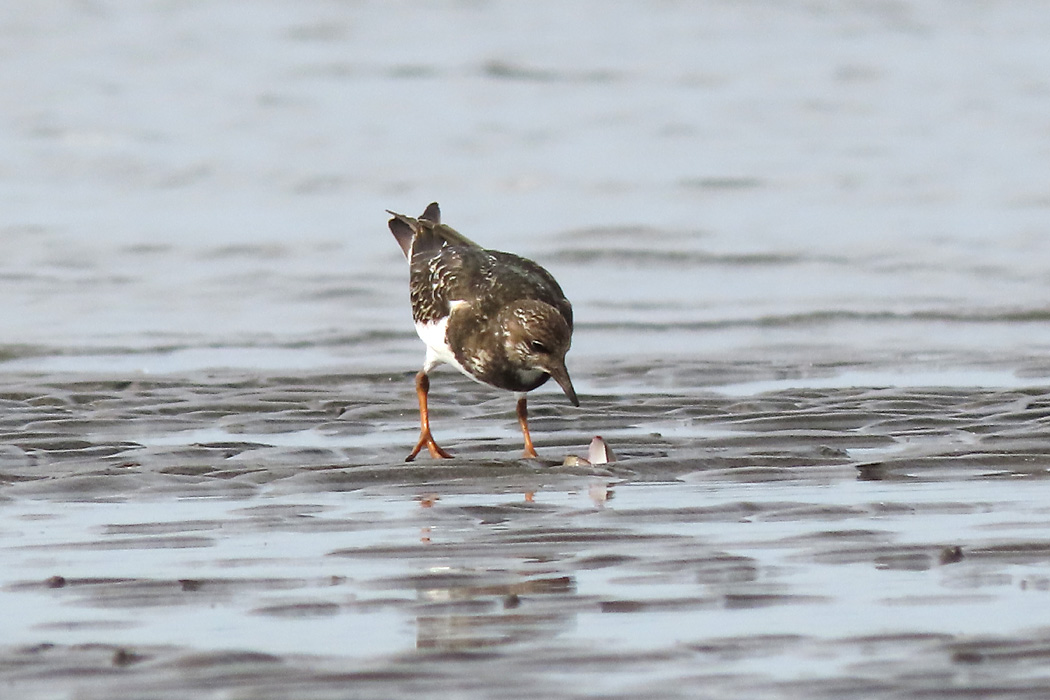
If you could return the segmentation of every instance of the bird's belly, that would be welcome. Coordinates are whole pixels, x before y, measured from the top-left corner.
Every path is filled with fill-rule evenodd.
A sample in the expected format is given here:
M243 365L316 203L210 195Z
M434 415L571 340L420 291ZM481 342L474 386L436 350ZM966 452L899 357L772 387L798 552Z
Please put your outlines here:
M428 322L415 322L416 333L428 348L428 355L432 355L437 362L442 362L459 366L447 341L447 329L449 318L445 317L436 321Z
M447 329L449 316L432 322L416 322L415 326L417 334L427 347L427 356L424 369L428 371L439 364L443 363L448 364L467 376L477 381L482 382L470 372L456 359L455 355L447 341Z

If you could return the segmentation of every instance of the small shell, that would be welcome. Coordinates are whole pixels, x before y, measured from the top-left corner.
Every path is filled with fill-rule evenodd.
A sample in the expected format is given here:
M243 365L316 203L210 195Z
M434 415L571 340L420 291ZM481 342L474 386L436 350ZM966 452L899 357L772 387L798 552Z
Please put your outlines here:
M602 464L615 462L616 458L611 449L601 436L595 436L589 445L588 458L589 463L594 464Z
M589 445L587 458L575 455L569 455L564 458L563 466L584 466L611 463L616 461L616 457L604 439L599 436L595 436Z

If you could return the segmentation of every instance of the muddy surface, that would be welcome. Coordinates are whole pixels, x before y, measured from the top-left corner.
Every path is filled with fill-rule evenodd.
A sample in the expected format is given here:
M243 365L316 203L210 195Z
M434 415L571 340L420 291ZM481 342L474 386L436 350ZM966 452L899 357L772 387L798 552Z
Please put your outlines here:
M1050 696L1050 247L1046 155L1050 150L1050 11L1037 3L953 2L336 2L104 0L0 5L0 562L0 699L440 698L1042 698ZM539 460L523 460L512 400L446 371L432 379L433 430L454 460L403 462L418 431L412 378L424 355L410 323L405 261L386 228L386 209L415 214L437 199L448 223L484 245L529 256L551 270L574 305L576 327L568 362L582 407L544 386L529 399ZM601 434L620 459L602 466L561 466Z
M1049 388L806 387L749 393L735 386L683 382L734 371L709 365L661 372L681 390L587 397L580 409L537 400L535 429L541 461L522 460L508 401L451 374L434 422L458 457L450 461L401 462L415 432L410 374L238 374L153 378L4 376L0 520L6 617L0 683L17 697L227 696L376 697L413 693L519 697L695 697L698 690L713 697L922 697L993 688L1000 697L1038 697L1050 690L1044 671L1050 648L1050 507ZM619 462L593 467L559 467L562 455L581 452L598 429L615 448Z

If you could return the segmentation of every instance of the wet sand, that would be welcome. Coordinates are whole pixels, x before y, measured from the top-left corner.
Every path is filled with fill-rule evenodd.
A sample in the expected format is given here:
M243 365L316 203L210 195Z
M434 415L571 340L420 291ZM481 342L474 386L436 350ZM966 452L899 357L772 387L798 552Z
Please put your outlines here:
M1035 3L797 2L279 3L112 1L0 5L0 300L0 699L517 697L582 698L1042 698L1050 695L1050 481L1050 285L1046 153L1050 152L1050 12ZM438 199L449 223L485 245L524 254L551 269L573 303L577 322L568 364L583 404L576 410L548 386L529 399L539 460L523 460L511 400L446 371L433 378L434 432L456 459L403 463L418 430L412 378L424 355L409 318L404 260L386 229L386 209L416 213ZM602 434L620 459L602 466L560 466Z
M1035 698L1050 690L1044 671L1050 640L1047 445L1050 391L1039 384L1006 388L840 387L825 377L760 394L763 384L682 385L679 391L587 396L579 410L537 398L534 430L543 461L522 460L508 401L451 374L442 375L434 424L458 456L450 461L401 462L415 435L411 374L213 373L207 376L125 377L4 375L0 522L6 616L0 683L14 697L229 697L386 697L416 693L481 697L697 697L922 697L993 689L998 697ZM559 467L563 455L580 452L598 429L613 446L620 461L593 467ZM708 365L677 368L673 375L718 377L741 369ZM766 382L775 368L752 368L752 379Z

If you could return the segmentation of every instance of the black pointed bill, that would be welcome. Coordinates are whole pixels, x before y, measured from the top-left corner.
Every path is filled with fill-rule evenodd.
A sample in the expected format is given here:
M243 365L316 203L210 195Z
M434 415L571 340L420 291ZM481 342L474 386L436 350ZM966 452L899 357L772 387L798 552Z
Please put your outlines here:
M563 390L565 394L573 405L578 407L580 404L568 373L563 363L548 369L547 372L558 384Z

